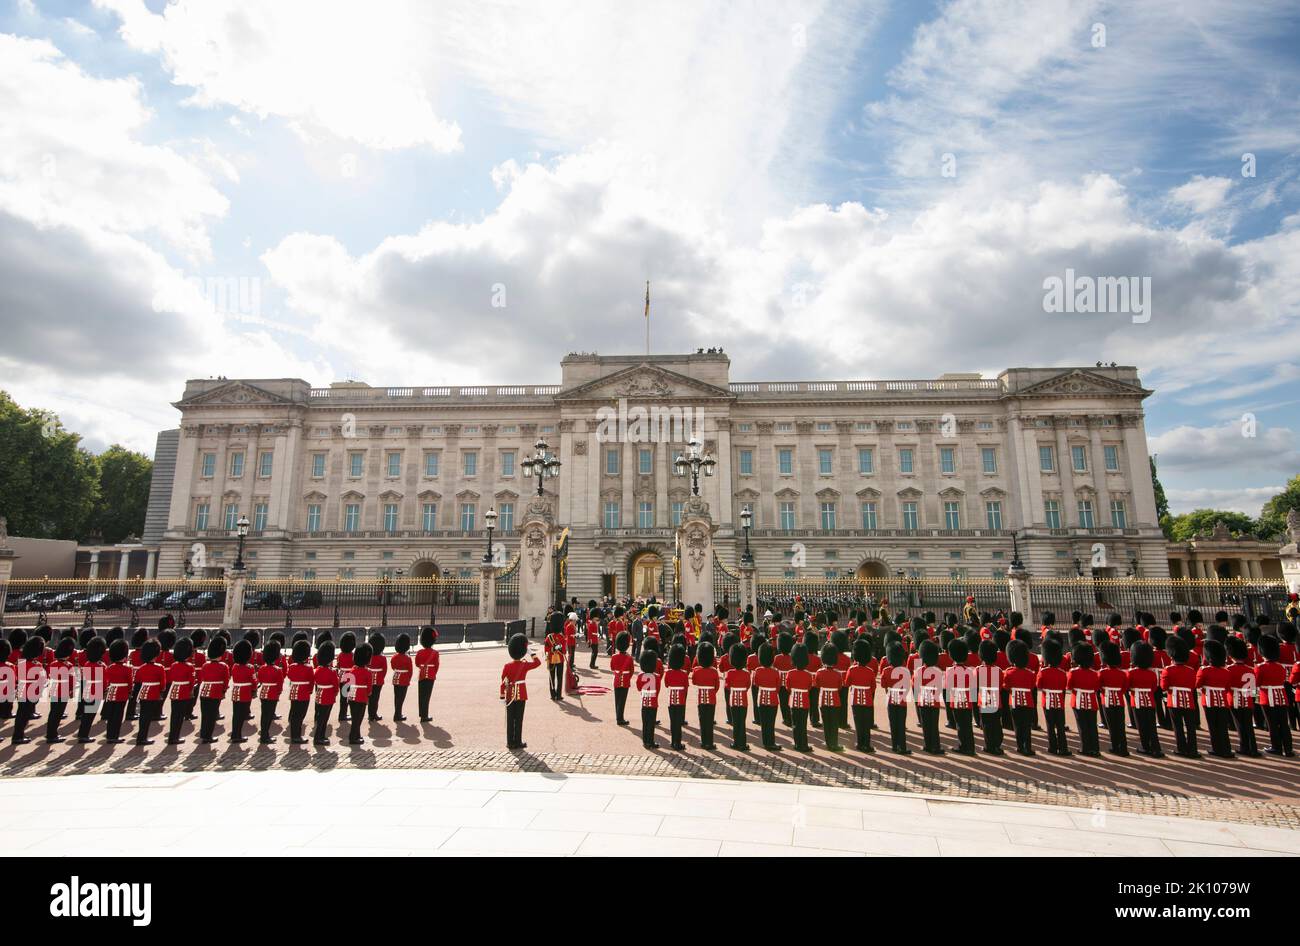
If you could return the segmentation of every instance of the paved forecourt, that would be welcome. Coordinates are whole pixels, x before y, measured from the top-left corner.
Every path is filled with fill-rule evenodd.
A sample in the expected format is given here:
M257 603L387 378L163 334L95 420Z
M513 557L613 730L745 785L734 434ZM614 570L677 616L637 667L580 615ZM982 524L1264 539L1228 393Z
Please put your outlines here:
M274 725L272 745L228 744L229 704L214 746L197 745L193 723L185 724L181 746L167 746L157 723L152 746L134 747L132 725L124 730L127 742L112 747L102 741L102 723L96 723L94 744L45 744L41 720L31 725L31 745L10 746L11 723L0 725L0 777L20 777L114 773L218 772L250 770L441 769L558 774L682 777L899 792L1001 802L1016 802L1283 827L1300 827L1300 760L1278 758L1192 761L1179 759L1052 757L1045 753L1045 736L1036 732L1037 757L929 756L920 753L919 726L910 719L912 756L892 755L884 728L875 731L876 754L868 756L850 749L838 755L825 750L818 732L811 733L812 755L792 751L789 730L777 725L780 754L761 750L751 718L749 753L728 749L729 733L719 729L716 752L700 749L694 707L689 707L685 753L667 749L666 711L661 709L657 752L642 749L635 700L629 708L630 727L615 726L612 693L567 698L560 704L548 699L544 667L529 674L530 696L524 730L528 750L505 751L504 713L496 692L505 650L494 647L460 651L446 649L433 700L432 723L418 723L414 691L408 694L405 724L392 722L392 687L385 686L380 723L365 725L366 745L350 748L332 723L329 747L290 747L282 719ZM588 654L579 652L579 675L584 685L609 687L608 658L600 657L597 670L587 670ZM882 693L877 706L878 725L885 727ZM74 726L69 717L60 731L70 737ZM942 730L945 747L954 748L950 731ZM281 701L280 716L287 717L288 703ZM1161 732L1168 751L1172 735Z

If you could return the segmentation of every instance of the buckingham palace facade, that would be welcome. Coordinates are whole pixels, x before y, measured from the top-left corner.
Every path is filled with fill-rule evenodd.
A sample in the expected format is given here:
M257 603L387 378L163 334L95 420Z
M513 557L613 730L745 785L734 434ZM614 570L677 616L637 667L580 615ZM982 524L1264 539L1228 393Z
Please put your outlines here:
M511 558L518 552L517 524L537 485L520 471L540 437L562 464L558 477L543 481L560 526L569 529L568 589L580 598L662 585L673 556L675 528L691 484L672 464L693 433L718 462L700 490L719 529L714 543L721 560L734 565L744 547L740 513L747 505L755 519L750 539L760 579L843 577L987 578L1005 574L1016 538L1022 560L1035 576L1168 577L1165 542L1158 525L1141 403L1149 395L1132 367L1011 368L992 378L961 374L929 380L731 381L729 358L719 350L679 355L569 355L563 359L561 384L390 388L349 380L318 389L299 379L192 380L184 387L179 431L166 432L168 459L156 469L151 517L157 532L159 578L179 576L189 560L201 575L217 575L234 560L234 524L241 515L251 520L245 558L256 578L472 577L485 549L484 512L496 509L496 540Z

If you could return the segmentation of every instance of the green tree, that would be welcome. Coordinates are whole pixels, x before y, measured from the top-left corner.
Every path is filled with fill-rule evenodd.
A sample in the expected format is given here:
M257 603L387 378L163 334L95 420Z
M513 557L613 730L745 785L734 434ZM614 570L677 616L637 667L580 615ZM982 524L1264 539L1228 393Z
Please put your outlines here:
M1154 456L1149 455L1149 463L1155 498L1157 520L1165 534L1166 538L1171 538L1172 519L1167 498L1163 487L1158 477L1156 460Z
M1173 541L1182 542L1188 541L1198 534L1205 535L1211 534L1217 524L1223 523L1232 534L1251 536L1256 534L1257 522L1248 515L1232 511L1205 509L1199 509L1192 512L1170 517L1170 537Z
M99 496L87 522L86 533L101 536L105 542L116 543L131 535L138 537L142 533L147 506L153 462L146 456L115 444L98 456L99 480Z
M1300 510L1300 474L1289 479L1285 489L1263 505L1259 521L1259 533L1262 538L1281 538L1285 531L1287 513L1292 510Z
M80 537L98 495L99 468L95 456L80 446L80 437L64 429L55 414L37 409L23 409L4 392L0 390L0 514L6 517L10 534L38 538L76 539Z

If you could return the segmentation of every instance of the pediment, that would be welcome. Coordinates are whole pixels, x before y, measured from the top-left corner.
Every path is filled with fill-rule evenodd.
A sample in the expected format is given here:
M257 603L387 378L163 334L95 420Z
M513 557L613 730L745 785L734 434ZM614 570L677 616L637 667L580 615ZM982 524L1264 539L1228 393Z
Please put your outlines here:
M938 492L938 496L945 498L959 498L965 495L963 490L954 486L950 486Z
M312 490L304 495L303 500L310 503L324 502L327 498L325 494L316 490Z
M840 494L838 491L830 487L826 487L816 492L816 497L822 501L831 501L839 498Z
M760 499L760 495L755 489L748 488L735 491L734 495L736 499L744 501L750 501Z
M906 499L919 499L923 495L921 491L913 487L906 487L897 491L897 496Z
M245 406L292 405L292 401L261 388L243 381L230 381L206 392L174 403L174 407L181 409L203 406Z
M1004 490L994 486L990 486L980 491L979 495L987 499L996 499L1005 497L1007 495Z
M1138 386L1114 380L1083 369L1072 369L1037 383L1012 395L1017 398L1034 397L1089 397L1101 395L1122 395L1144 397L1153 392Z
M731 393L725 389L649 363L643 363L626 368L604 377L580 384L555 396L555 401L636 399L709 398L732 398Z
M860 498L865 500L876 499L880 497L881 495L880 491L871 487L864 487L856 492L856 495Z
M792 499L796 498L800 495L799 491L789 487L785 487L780 490L776 491L775 496L779 498L788 499Z

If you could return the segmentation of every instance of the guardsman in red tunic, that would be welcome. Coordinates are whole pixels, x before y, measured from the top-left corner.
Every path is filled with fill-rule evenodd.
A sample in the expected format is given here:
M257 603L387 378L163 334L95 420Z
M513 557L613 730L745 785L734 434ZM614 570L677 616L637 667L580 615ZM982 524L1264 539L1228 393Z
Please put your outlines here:
M576 612L569 612L563 628L564 647L569 667L575 666L576 644L578 633L578 616Z
M1050 754L1067 756L1071 754L1066 741L1065 710L1065 694L1068 687L1067 673L1061 666L1063 659L1061 644L1055 639L1050 637L1042 643L1042 664L1036 679L1036 687L1041 696Z
M280 665L280 644L272 639L263 649L261 666L256 669L257 695L260 701L259 743L265 745L271 742L270 728L282 693L285 674Z
M791 651L795 643L793 635L784 631L779 631L779 625L773 625L776 643L776 653L773 666L778 671L781 681L781 687L779 693L779 709L783 724L787 726L791 726L791 718L788 688L786 686L786 676L793 667L790 656Z
M984 750L987 754L998 756L1006 754L1002 747L1004 732L1002 721L1005 698L1003 690L1003 671L998 662L1000 652L996 643L992 640L980 641L978 652L980 663L974 669L977 719L983 734Z
M117 638L108 649L108 664L104 672L104 705L103 714L106 721L106 741L114 744L123 742L120 733L122 724L132 688L132 672L127 662L129 653L126 641Z
M368 666L371 672L367 703L369 716L372 723L383 720L378 712L381 692L386 681L388 670L388 659L383 655L387 644L384 635L378 632L373 632L368 639L372 654Z
M353 666L340 674L342 697L349 701L349 711L350 725L348 740L348 745L360 745L364 743L360 730L368 710L373 677L371 667L373 655L370 643L362 643L355 648Z
M1293 757L1292 735L1288 722L1288 697L1285 686L1286 672L1279 660L1280 649L1277 638L1270 635L1263 635L1258 645L1263 662L1257 665L1255 669L1259 702L1263 707L1270 734L1270 746L1265 750L1268 754Z
M231 734L229 741L235 744L240 744L246 741L243 735L243 726L251 717L251 705L256 689L256 671L252 665L253 647L249 640L243 639L234 646L232 654L232 663L230 667L230 690L232 705Z
M220 714L220 706L230 682L230 668L223 659L226 655L226 642L224 637L218 634L210 641L207 653L207 659L199 670L200 741L205 744L210 744L216 741L214 734L216 725Z
M307 742L304 736L304 725L314 687L314 671L310 663L311 653L310 643L305 640L299 640L293 646L291 660L285 672L290 704L289 720L290 744L301 745Z
M599 609L590 609L585 624L585 638L590 650L590 658L589 669L596 669L600 641L600 629L599 620L601 616Z
M440 654L434 647L439 635L433 626L426 626L421 630L420 639L421 646L414 658L417 677L417 695L419 711L420 722L430 722L430 701L440 664Z
M1253 715L1255 706L1256 676L1254 665L1248 661L1248 646L1242 638L1231 635L1224 644L1231 662L1227 665L1231 711L1236 722L1239 746L1238 754L1251 758L1260 757L1255 736Z
M1122 652L1117 644L1109 642L1102 645L1102 658L1104 665L1098 674L1099 693L1112 753L1118 756L1128 756L1125 715L1128 693L1128 676L1123 667Z
M1216 639L1206 639L1203 644L1204 662L1197 672L1196 684L1204 710L1211 743L1211 755L1220 758L1235 758L1229 735L1229 727L1233 725L1231 691L1233 679L1227 668L1227 651L1224 643Z
M103 703L104 697L104 675L107 665L104 659L106 647L103 639L95 637L87 642L81 656L79 667L79 689L78 700L79 714L77 739L79 743L86 744L93 741L90 733L95 717ZM5 665L0 658L0 669Z
M67 703L74 695L77 672L73 662L73 657L76 646L75 639L64 637L54 649L53 656L46 670L49 682L48 697L50 703L46 729L46 743L63 742L57 731L66 710Z
M1066 688L1069 692L1080 736L1081 754L1088 757L1100 757L1098 722L1100 678L1094 667L1096 656L1095 648L1084 641L1075 645L1072 656L1073 666L1067 676Z
M14 702L19 688L15 662L11 660L12 647L8 640L0 640L0 720L12 719Z
M757 665L752 672L752 680L756 691L755 714L760 727L763 748L769 751L781 751L775 740L775 723L778 710L781 681L781 674L775 667L776 650L771 644L765 642L758 648Z
M394 646L395 652L389 663L394 695L394 722L403 722L407 719L402 712L404 703L414 672L414 665L409 653L411 641L409 635L403 633L396 638Z
M907 666L907 652L901 641L895 640L887 645L885 661L879 668L879 685L886 690L887 715L891 737L891 752L904 755L911 754L906 741L907 706L912 693L911 674Z
M1164 669L1161 676L1161 682L1174 729L1178 755L1189 758L1199 758L1195 721L1195 710L1196 672L1189 664L1190 648L1180 636L1171 636L1166 643L1167 650L1173 663Z
M507 649L511 660L504 665L501 676L500 695L506 706L506 724L507 748L513 750L528 748L523 740L523 723L527 702L527 691L525 679L527 673L541 665L541 659L533 654L529 660L524 659L529 654L528 639L522 634L514 634L508 642Z
M340 685L338 674L334 667L335 650L333 642L328 640L318 645L313 673L313 681L316 700L314 727L313 744L318 746L329 744L326 735L326 727L333 711L334 704L339 697Z
M685 721L687 695L689 687L689 677L685 668L686 660L686 650L684 644L676 643L668 651L668 668L663 677L663 688L668 700L671 741L670 745L673 750L683 751L685 747L682 741L682 733Z
M1019 754L1029 756L1036 755L1032 742L1032 732L1037 715L1034 700L1034 694L1037 687L1037 675L1029 669L1029 648L1023 641L1013 640L1008 643L1006 653L1010 665L1003 675L1003 684L1011 710L1011 715ZM1050 636L1043 641L1043 647L1056 642ZM1057 650L1059 655L1059 644L1055 644Z
M628 694L631 686L635 669L635 664L629 652L632 637L625 631L620 631L614 642L615 653L610 657L610 667L613 678L612 682L617 725L622 726L630 725L625 713Z
M790 656L792 669L785 674L785 686L789 693L791 720L794 747L796 751L807 753L812 751L807 739L808 722L811 705L811 695L813 684L813 674L808 670L809 662L808 648L802 643L792 645Z
M544 640L544 650L548 671L548 678L551 700L563 700L564 673L567 648L565 637L565 620L561 612L555 611L550 615L547 634Z
M977 696L974 689L976 676L968 664L969 648L964 638L956 638L947 643L949 663L943 670L943 683L947 706L952 717L958 740L957 753L972 756L976 754L973 731L973 711Z
M1141 746L1140 752L1156 759L1164 756L1159 739L1156 710L1161 701L1159 674L1153 669L1156 651L1148 641L1137 641L1131 647L1131 666L1127 673L1128 696L1135 718Z
M636 680L638 690L640 694L642 727L643 747L649 749L659 748L654 741L654 730L657 723L657 712L659 705L659 692L662 680L661 664L656 650L649 638L645 641L640 657L640 672Z
M876 689L876 673L873 663L871 643L862 637L853 642L852 664L843 674L856 737L856 750L872 755L875 751L871 741L871 732L874 725L874 704Z
M183 638L174 645L172 653L173 661L167 669L167 695L170 702L169 727L167 745L176 745L181 742L180 733L183 723L188 719L189 709L193 702L197 673L191 661L193 653L193 641L189 638Z
M724 679L733 734L731 748L747 752L746 722L751 675L746 666L748 654L744 645L737 643L732 646L728 656L731 667L726 673Z
M613 655L618 634L627 630L627 623L624 619L625 610L621 605L614 608L613 615L607 623L606 628L606 653L611 656Z
M356 636L351 632L346 632L339 638L338 651L335 663L335 667L340 679L340 688L338 701L339 707L338 720L340 724L347 721L350 705L348 694L343 690L348 681L346 676L348 671L354 666L355 660Z
M161 709L166 694L167 672L158 661L160 649L156 640L145 641L139 652L141 661L134 674L135 690L139 708L139 720L137 730L136 745L141 746L153 743L148 737L149 728L152 722L161 718Z
M127 664L132 674L132 689L126 712L126 721L133 721L137 719L138 696L139 688L135 681L135 670L142 664L141 649L149 638L148 631L139 627L131 636L131 648L129 652Z
M715 652L713 644L707 640L700 643L697 649L696 664L691 673L691 682L696 688L702 749L714 750L713 734L718 690L720 686L720 676L715 663Z
M940 651L938 644L927 637L919 643L914 675L918 718L922 728L924 753L935 755L944 754L939 738L939 718L943 705L944 673L939 665Z

